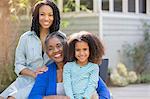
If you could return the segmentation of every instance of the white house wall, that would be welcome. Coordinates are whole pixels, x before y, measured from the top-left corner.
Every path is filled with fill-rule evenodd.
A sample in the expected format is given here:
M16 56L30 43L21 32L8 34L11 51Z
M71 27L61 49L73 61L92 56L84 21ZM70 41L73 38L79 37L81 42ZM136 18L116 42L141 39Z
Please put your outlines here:
M117 63L122 62L121 56L122 50L122 45L126 44L124 43L132 44L137 43L141 40L143 39L143 23L145 23L145 22L150 24L150 18L148 15L140 14L134 15L136 14L130 14L116 13L112 13L104 12L102 15L102 21L103 19L102 28L103 38L106 48L106 55L103 57L109 59L109 67L116 67L117 65ZM67 28L62 28L62 31L68 34L68 35L72 33L77 32L84 30L101 35L99 32L99 20L97 15L91 16L90 15L88 16L68 17L69 18L64 17L61 19L66 20L70 23L69 24Z
M106 49L106 53L105 57L109 58L109 67L116 67L119 62L122 62L122 59L120 59L122 54L122 45L127 44L125 43L132 44L137 43L141 40L143 39L143 25L145 22L149 24L150 22L150 18L149 16L141 15L123 14L112 13L114 14L107 13L103 13L103 40L105 41Z
M68 18L64 17L62 19L68 22L68 26L65 28L60 29L67 34L68 35L69 35L76 32L83 31L87 31L97 34L99 34L98 27L99 29L98 22L99 22L98 19L98 15L96 16L85 16L71 17Z

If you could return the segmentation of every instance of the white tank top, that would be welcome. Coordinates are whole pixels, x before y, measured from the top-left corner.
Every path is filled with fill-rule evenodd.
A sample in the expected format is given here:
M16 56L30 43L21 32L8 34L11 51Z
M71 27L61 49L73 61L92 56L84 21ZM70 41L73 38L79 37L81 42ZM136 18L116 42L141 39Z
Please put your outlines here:
M65 97L65 92L64 88L63 83L57 83L57 95L64 95Z

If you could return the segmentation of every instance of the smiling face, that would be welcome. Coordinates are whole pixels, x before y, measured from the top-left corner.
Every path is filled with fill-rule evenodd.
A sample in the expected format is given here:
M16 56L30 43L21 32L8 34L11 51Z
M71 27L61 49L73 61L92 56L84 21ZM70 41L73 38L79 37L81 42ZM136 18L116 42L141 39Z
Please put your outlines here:
M75 45L75 56L77 60L77 63L82 66L88 63L88 59L90 54L89 49L88 43L87 43L83 41L78 41Z
M52 24L54 19L53 15L53 11L51 7L47 5L44 5L40 7L39 10L39 18L40 28L48 29Z
M63 63L64 56L63 53L63 45L60 40L56 37L52 37L51 40L50 38L47 44L47 54L49 57L50 58L55 61L56 64L61 63Z

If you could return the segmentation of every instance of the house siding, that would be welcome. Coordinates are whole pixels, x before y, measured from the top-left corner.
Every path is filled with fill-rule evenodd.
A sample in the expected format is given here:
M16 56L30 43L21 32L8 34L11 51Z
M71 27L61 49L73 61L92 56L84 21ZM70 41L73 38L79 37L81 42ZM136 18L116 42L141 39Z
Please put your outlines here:
M64 20L68 22L70 24L65 28L61 28L62 31L68 35L69 35L76 32L83 31L87 31L98 34L98 27L99 29L98 22L98 16L91 16L93 17L90 16L88 17L77 17L65 18L61 18Z
M122 55L123 49L123 45L126 44L131 44L131 45L139 42L143 39L144 29L143 24L145 23L150 24L150 18L144 17L139 16L141 15L127 15L127 14L123 17L119 15L116 14L112 15L104 14L103 17L103 39L106 45L106 53L105 57L109 58L109 67L116 67L119 62L123 62L123 59L121 58L123 54Z
M103 30L103 39L106 49L106 53L104 57L109 59L109 67L113 68L116 67L119 62L123 62L122 56L123 46L125 44L134 44L140 42L143 38L144 29L143 24L146 23L150 24L150 18L147 16L142 15L124 14L116 14L118 13L111 14L107 13L103 13L102 32ZM98 35L100 35L99 30L99 20L98 16L91 16L87 17L83 17L67 18L62 18L69 22L69 26L66 28L61 30L64 32L70 35L70 34L81 31L81 30L85 30L90 32L95 33Z

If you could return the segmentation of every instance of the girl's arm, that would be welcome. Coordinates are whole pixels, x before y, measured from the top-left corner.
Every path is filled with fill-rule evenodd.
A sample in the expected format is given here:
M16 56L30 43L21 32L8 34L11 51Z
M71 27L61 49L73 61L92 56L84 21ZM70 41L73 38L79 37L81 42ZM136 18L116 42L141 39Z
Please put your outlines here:
M64 65L63 76L64 89L65 89L66 96L68 96L72 99L74 99L73 92L72 91L71 78L71 67L70 69L71 65L68 63Z
M93 67L95 68L91 71L89 79L88 87L86 89L84 95L83 93L83 97L87 98L85 99L90 99L92 95L96 89L97 85L98 85L99 73L99 68L97 64L96 63Z

